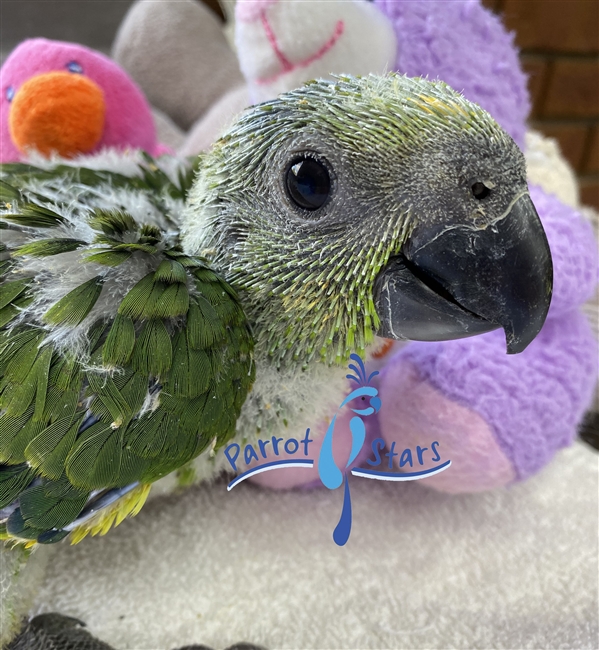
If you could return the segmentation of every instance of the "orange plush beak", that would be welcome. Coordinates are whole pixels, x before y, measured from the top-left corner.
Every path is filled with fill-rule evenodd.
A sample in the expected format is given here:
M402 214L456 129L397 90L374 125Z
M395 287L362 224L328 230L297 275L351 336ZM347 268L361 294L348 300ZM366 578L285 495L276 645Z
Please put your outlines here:
M106 109L103 91L96 83L81 75L67 72L52 72L35 76L23 84L12 101L9 117L9 129L15 144L23 154L29 149L35 149L47 157L54 152L64 157L72 157L78 154L89 152L99 143L103 133Z

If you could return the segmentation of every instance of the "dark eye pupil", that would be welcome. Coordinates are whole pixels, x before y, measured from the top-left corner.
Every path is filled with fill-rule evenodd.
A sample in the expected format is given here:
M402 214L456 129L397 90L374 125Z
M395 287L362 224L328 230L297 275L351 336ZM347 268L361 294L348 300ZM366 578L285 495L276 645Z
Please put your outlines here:
M315 210L319 208L326 202L331 190L331 183L328 171L322 163L312 158L307 157L294 159L291 163L286 174L286 187L291 200L301 208L308 210Z
M477 200L481 200L485 198L490 194L491 190L487 187L481 182L477 182L472 185L471 189L474 196Z

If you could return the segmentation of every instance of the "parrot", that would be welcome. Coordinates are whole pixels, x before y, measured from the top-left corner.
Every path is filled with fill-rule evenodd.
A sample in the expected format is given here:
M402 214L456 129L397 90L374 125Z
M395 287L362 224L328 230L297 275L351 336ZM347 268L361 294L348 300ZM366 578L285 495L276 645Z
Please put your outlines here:
M141 509L153 483L202 459L216 472L220 450L228 441L296 429L327 410L346 390L346 363L353 353L367 358L383 339L448 340L504 329L507 354L521 353L541 330L552 298L552 261L545 233L529 195L524 157L514 141L485 111L442 82L391 74L356 77L345 75L314 81L246 110L210 150L188 165L173 158L108 152L103 156L3 164L0 185L0 536L12 543L29 547L104 533Z

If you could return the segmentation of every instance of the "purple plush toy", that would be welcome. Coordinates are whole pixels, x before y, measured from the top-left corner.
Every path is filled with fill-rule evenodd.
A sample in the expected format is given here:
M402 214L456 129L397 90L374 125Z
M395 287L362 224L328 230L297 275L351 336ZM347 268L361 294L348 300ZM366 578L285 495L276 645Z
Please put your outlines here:
M534 185L530 192L546 231L554 262L554 293L550 313L542 332L523 354L506 356L504 334L497 332L457 341L395 345L375 365L382 370L378 382L382 406L377 418L370 418L365 451L378 436L398 451L437 441L442 458L453 461L449 470L427 478L424 484L452 493L486 490L526 478L546 465L558 449L571 443L591 398L597 372L595 340L579 306L592 296L596 282L597 262L593 231L582 215ZM272 85L272 93L299 85L301 74L324 77L330 72L365 73L361 55L371 30L379 30L378 64L412 76L439 78L488 110L523 149L530 101L512 35L505 31L500 19L475 0L454 0L450 2L405 2L398 0L375 0L374 6L362 1L312 4L308 13L302 0L237 0L237 50L252 96L264 99ZM266 486L284 488L317 480L316 468L310 477L305 470L257 475L255 481ZM349 454L349 442L337 439L335 453L340 461ZM383 27L368 14L375 7L389 22ZM329 32L341 35L329 48L323 47ZM396 50L395 62L381 63L386 53ZM395 37L395 47L389 47L389 25ZM310 28L311 39L303 38Z

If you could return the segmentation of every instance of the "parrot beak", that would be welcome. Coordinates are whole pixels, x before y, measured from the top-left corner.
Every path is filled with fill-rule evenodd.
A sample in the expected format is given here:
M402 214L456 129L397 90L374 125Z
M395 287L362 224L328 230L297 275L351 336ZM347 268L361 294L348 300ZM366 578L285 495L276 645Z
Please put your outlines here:
M552 294L553 272L550 250L544 230L528 193L523 193L514 200L506 217L482 230L460 224L454 225L417 226L399 256L393 257L377 278L375 285L375 304L381 323L377 335L388 338L436 341L462 338L501 328L505 331L508 354L518 353L524 350L539 332L547 316Z

